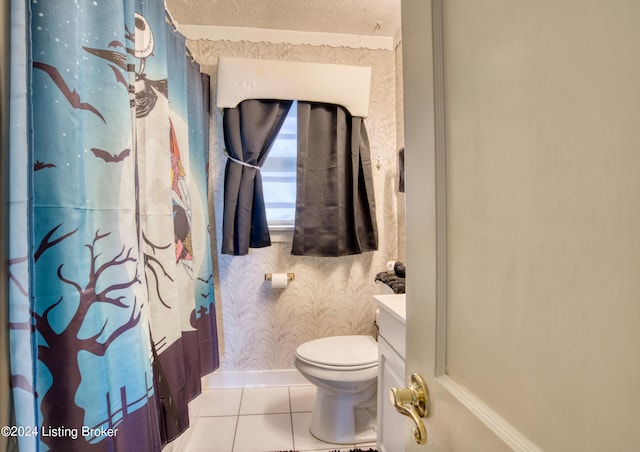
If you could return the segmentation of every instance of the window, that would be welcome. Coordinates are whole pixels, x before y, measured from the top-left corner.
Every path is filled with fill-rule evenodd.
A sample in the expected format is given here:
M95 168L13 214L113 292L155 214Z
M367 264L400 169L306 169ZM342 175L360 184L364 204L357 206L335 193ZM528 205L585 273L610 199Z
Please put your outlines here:
M294 225L296 201L297 125L297 102L293 102L291 108L261 170L267 219L270 231L276 232L281 231L292 231Z

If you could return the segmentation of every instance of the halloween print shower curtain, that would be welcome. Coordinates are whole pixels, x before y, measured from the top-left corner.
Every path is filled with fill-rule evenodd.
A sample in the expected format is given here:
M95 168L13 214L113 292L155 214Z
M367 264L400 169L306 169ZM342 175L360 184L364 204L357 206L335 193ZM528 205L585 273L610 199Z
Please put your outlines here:
M218 367L217 341L207 195L207 168L209 124L208 78L189 57L184 38L167 23L164 3L160 0L32 0L29 4L16 0L12 2L11 180L10 233L10 308L11 374L17 428L15 438L22 451L158 451L188 427L187 403L200 392L200 377Z

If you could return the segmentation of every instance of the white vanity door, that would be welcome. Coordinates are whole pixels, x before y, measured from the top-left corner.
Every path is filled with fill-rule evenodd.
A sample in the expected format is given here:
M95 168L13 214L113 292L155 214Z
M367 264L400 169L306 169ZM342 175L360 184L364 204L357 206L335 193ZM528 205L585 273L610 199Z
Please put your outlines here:
M379 352L378 406L378 448L380 452L394 452L401 451L404 446L404 421L403 417L399 415L389 401L389 392L392 387L400 387L404 386L405 373L405 367L404 358L399 355L384 338L380 335L378 340Z

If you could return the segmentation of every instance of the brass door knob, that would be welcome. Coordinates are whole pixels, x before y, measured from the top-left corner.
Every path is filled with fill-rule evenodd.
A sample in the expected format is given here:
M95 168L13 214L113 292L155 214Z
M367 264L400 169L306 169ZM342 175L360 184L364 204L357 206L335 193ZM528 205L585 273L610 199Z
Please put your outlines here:
M429 415L429 391L425 378L418 374L411 375L411 385L406 388L391 388L389 393L391 402L397 411L406 416L410 417L416 425L414 432L414 439L419 444L425 444L428 438L426 429L421 419Z

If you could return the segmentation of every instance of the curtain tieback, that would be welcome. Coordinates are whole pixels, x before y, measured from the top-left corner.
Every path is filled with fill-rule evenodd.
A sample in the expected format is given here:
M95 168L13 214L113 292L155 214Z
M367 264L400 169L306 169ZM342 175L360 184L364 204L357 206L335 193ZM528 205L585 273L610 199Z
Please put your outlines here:
M224 155L233 162L250 168L253 168L259 171L261 169L259 166L253 165L235 158L230 155L226 149L224 149Z

